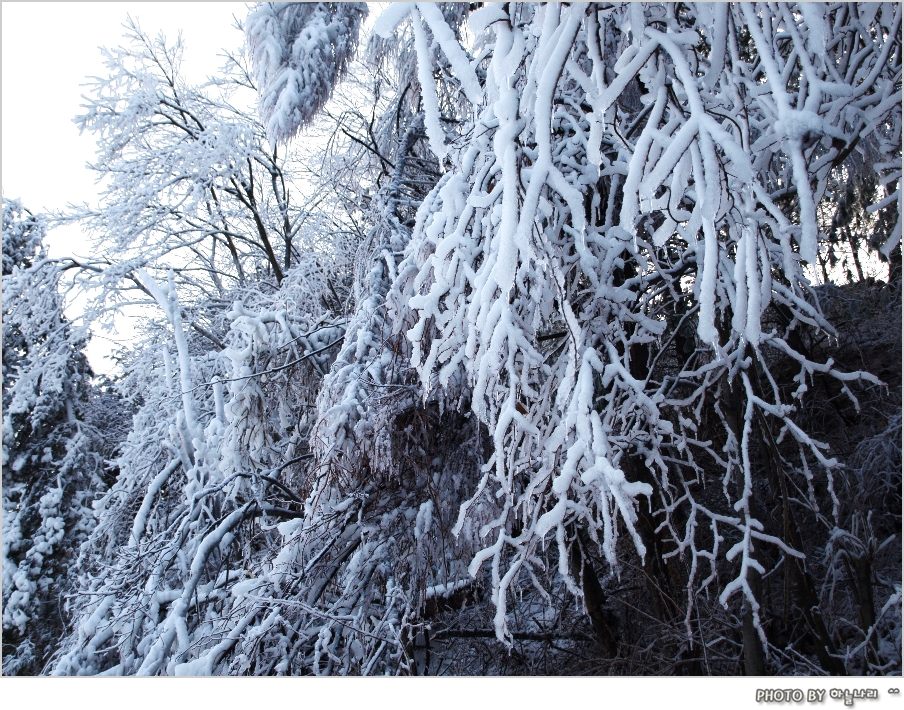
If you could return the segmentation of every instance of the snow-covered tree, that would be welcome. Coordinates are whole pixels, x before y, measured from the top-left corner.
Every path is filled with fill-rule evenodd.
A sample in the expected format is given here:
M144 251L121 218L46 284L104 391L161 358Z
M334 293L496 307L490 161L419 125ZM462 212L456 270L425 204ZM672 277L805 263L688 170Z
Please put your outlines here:
M119 479L96 505L97 526L82 551L76 625L55 660L55 673L210 674L557 672L581 656L598 672L886 673L900 671L900 374L898 333L862 326L900 316L900 173L901 7L894 4L394 4L377 19L366 50L355 53L365 9L358 4L263 3L246 21L247 59L234 55L224 76L207 87L187 87L179 77L179 50L131 29L129 47L109 53L109 77L96 80L80 125L99 136L98 170L110 179L100 206L75 213L97 234L97 258L66 262L79 285L95 290L98 319L135 302L151 309L118 385L136 412L115 463ZM860 258L891 260L888 286L867 280ZM840 248L851 250L847 292L831 284ZM261 123L236 106L248 89L259 91Z
M2 452L3 474L3 602L4 674L40 672L62 633L65 614L64 594L71 591L70 573L80 544L90 531L93 518L90 505L95 494L104 488L99 432L87 421L92 393L89 368L84 354L85 328L75 328L64 318L59 266L47 258L43 242L47 220L24 209L19 201L3 198L3 279L3 433Z
M471 575L490 562L497 635L508 638L508 596L548 564L539 552L555 539L560 577L577 595L592 596L571 564L583 530L617 575L625 553L619 531L627 533L639 558L681 556L688 565L686 629L691 644L694 599L715 584L722 606L741 598L746 669L763 673L770 646L759 611L764 560L777 553L791 571L823 670L839 673L844 667L818 607L795 514L788 506L767 531L763 506L792 482L809 490L810 512L818 512L813 471L834 505L834 530L840 522L833 482L841 463L795 421L813 372L833 378L853 401L852 383L879 383L869 372L847 372L796 347L797 331L811 326L831 333L802 265L817 263L820 225L815 210L859 143L886 185L896 186L900 135L900 9L895 6L743 5L487 6L469 17L478 57L469 56L435 5L393 6L376 24L383 35L410 16L427 132L434 155L453 164L419 209L419 219L393 289L398 293L394 333L409 328L409 308L419 319L407 333L425 401L459 391L494 439L484 478L462 510L453 532L459 534L479 510L493 510L479 537L491 536L470 565ZM476 114L450 136L438 96L427 28ZM797 389L782 391L773 375L776 357L798 364ZM872 210L899 206L900 193L890 188ZM887 255L900 241L899 220L881 246ZM750 452L761 441L773 457L758 463ZM709 500L712 484L722 488L723 498Z
M96 504L97 524L77 565L82 579L75 632L62 648L56 673L154 673L190 661L186 645L215 653L203 661L216 664L221 658L205 643L220 632L211 619L229 617L230 589L249 574L259 574L277 534L267 520L299 517L298 492L316 388L344 332L349 261L342 256L343 230L324 235L315 230L327 217L297 208L284 159L265 145L263 127L232 104L253 85L239 55L231 57L225 75L206 88L186 87L179 74L180 48L147 37L132 24L128 47L107 53L110 75L97 81L88 100L89 113L76 122L97 134L101 160L94 168L112 178L99 206L71 213L99 237L94 257L64 263L76 273L75 283L96 295L88 311L100 320L121 313L120 307L140 305L156 314L145 318L139 340L121 357L125 371L117 386L135 410L131 428L115 459L119 479ZM203 619L195 614L199 603L206 609Z
M309 3L267 2L259 5L248 17L245 24L249 47L254 59L256 80L260 90L259 108L261 117L273 141L285 141L291 138L322 109L330 97L336 84L346 73L357 46L360 26L367 13L366 3Z

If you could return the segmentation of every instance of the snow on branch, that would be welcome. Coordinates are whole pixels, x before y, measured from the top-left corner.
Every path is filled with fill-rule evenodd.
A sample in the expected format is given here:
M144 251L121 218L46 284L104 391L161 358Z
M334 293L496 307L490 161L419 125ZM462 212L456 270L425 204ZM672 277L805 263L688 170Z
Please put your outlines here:
M291 138L320 111L330 97L335 86L344 76L357 46L359 27L367 13L366 3L268 3L261 4L249 14L245 24L247 40L252 53L260 98L259 110L272 142L285 142Z

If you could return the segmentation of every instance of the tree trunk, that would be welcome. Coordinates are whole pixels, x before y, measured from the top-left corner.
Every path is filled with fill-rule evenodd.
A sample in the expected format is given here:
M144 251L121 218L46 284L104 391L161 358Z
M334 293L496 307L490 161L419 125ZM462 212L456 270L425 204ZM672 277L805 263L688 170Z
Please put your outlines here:
M833 675L846 675L844 664L837 658L837 652L834 643L822 617L816 584L806 565L806 561L796 557L786 556L787 574L791 575L793 583L798 592L802 612L808 626L817 638L816 653L824 670ZM763 415L757 409L760 438L766 452L765 463L768 476L773 489L780 492L782 498L783 538L785 543L797 550L803 552L804 548L798 524L791 508L781 460L777 447Z
M614 617L605 607L607 596L601 586L588 553L589 543L584 532L578 530L571 549L571 567L572 575L580 582L584 598L585 609L589 617L596 638L605 651L607 657L611 658L617 655L619 641L616 628L616 621Z

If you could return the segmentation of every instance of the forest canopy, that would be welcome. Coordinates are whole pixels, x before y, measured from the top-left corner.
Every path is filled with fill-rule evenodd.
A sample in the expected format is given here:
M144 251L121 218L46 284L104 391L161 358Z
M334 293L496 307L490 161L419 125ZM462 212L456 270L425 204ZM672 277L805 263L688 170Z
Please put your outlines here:
M105 70L89 81L76 127L96 139L100 201L44 216L3 197L3 673L60 675L901 674L901 5L897 3L395 3L379 10L364 3L259 3L241 23L245 42L204 85L189 84L180 71L182 43L148 35L129 20L122 45L103 50ZM86 340L138 313L136 338L116 353L117 372L96 376L83 353ZM43 243L48 229L77 222L93 239L90 255L51 259ZM87 306L76 316L65 308L76 294Z

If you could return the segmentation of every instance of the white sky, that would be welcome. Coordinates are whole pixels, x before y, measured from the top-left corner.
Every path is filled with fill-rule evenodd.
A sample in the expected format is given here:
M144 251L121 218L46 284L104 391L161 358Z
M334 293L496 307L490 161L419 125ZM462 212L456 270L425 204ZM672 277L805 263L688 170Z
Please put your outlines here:
M63 209L70 203L97 202L95 175L84 166L94 158L95 141L88 135L80 136L72 118L83 111L80 106L86 76L101 74L104 69L99 46L116 46L123 43L123 23L130 14L148 34L155 36L160 31L173 40L181 30L185 46L182 69L188 80L199 82L219 69L223 59L217 56L223 48L236 49L242 44L242 34L233 27L233 14L243 20L247 13L247 3L205 2L164 3L160 2L3 2L0 11L2 22L2 192L5 197L21 199L24 206L34 212ZM53 230L46 240L52 255L85 254L90 248L77 226ZM95 335L88 347L88 356L96 370L109 371L111 363L103 358L110 351L110 343ZM124 322L120 332L125 337L131 328Z

